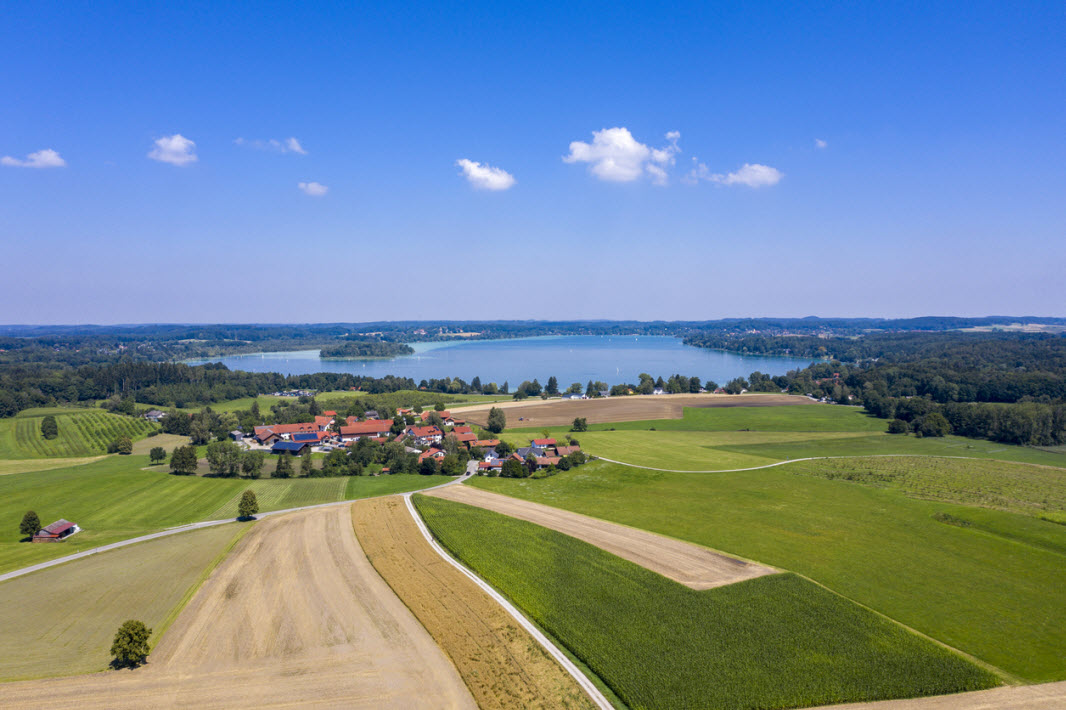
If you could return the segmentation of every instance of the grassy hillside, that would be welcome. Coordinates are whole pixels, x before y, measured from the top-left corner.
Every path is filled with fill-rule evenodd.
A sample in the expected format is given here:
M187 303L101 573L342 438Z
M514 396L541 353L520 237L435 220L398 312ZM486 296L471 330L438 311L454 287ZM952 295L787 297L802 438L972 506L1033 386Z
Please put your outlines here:
M129 436L134 439L142 438L157 427L142 419L113 414L101 410L81 409L58 409L53 412L57 420L59 436L49 441L41 435L41 423L45 415L53 410L34 410L34 414L22 413L14 418L0 419L0 459L24 459L54 457L87 457L105 453L109 443L120 436Z
M806 575L840 593L1021 678L1033 681L1066 680L1066 597L1055 590L1066 589L1066 526L1005 512L910 498L899 490L790 472L789 466L730 474L688 474L657 472L597 462L543 480L475 478L472 485L676 537ZM944 522L944 515L979 524L967 526ZM1033 469L1033 475L1050 486L1045 469ZM1031 501L1021 485L1011 493ZM963 487L980 490L978 477ZM1025 475L1012 468L1010 476Z
M706 591L695 591L573 538L479 508L423 496L415 496L418 509L445 546L513 600L595 671L632 708L783 708L955 692L997 685L996 677L952 653L795 575L774 575Z
M235 511L240 494L249 487L263 492L260 510L264 511L423 488L450 480L446 477L406 475L390 477L323 478L255 481L170 475L164 471L142 470L149 464L146 456L109 456L93 463L54 470L0 476L0 542L0 573L86 549L178 525L209 519L219 519ZM35 544L19 542L18 524L25 511L36 510L44 525L63 517L79 524L83 530L61 544Z
M0 583L0 660L0 680L66 675L104 670L110 661L110 646L119 625L129 618L141 619L153 632L153 644L190 589L243 529L235 524L197 530L97 555ZM77 613L72 613L66 602L76 605Z

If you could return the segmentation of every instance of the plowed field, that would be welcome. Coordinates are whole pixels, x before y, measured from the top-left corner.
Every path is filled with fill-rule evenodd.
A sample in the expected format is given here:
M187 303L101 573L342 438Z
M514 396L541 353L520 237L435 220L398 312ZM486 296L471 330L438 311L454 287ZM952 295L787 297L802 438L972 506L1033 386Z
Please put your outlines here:
M449 410L459 417L485 427L489 410L494 406L505 410L508 428L569 426L575 418L582 417L593 423L636 421L659 419L681 419L685 407L733 407L800 406L812 404L808 398L780 394L734 395L694 394L690 395L648 395L579 400L522 401L459 407Z

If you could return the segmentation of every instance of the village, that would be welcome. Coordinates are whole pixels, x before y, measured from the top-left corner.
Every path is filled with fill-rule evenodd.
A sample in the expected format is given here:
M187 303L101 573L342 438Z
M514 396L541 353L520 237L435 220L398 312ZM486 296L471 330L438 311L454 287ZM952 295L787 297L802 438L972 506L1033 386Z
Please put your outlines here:
M231 438L247 450L267 451L272 454L300 456L312 452L327 453L348 448L363 440L379 445L394 442L402 444L407 453L419 455L417 461L420 466L428 459L440 463L450 454L462 450L467 461L467 474L501 475L508 460L517 462L528 472L559 468L568 469L574 464L584 462L584 456L578 443L573 441L561 443L554 438L531 439L528 446L514 448L499 438L481 438L466 421L451 414L448 410L417 412L409 408L398 408L395 419L380 418L376 410L368 410L363 417L349 416L342 419L336 411L325 411L308 422L256 426L250 436L241 431L231 432ZM381 473L389 473L387 466Z

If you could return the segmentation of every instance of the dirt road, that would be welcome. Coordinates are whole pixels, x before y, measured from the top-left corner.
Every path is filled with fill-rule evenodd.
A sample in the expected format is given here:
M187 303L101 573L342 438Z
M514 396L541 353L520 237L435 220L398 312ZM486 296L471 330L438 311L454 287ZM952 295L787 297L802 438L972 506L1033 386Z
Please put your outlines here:
M590 708L594 707L572 678L492 599L468 578L441 558L423 537L400 495L357 502L353 507L354 526L361 545L374 566L399 597L414 613L445 652L451 657L481 708Z
M696 394L678 395L649 395L580 400L528 400L450 408L456 416L485 427L489 410L494 406L506 410L508 428L564 426L572 423L575 418L584 417L591 423L598 423L681 418L685 407L730 407L799 406L813 404L809 398L778 394L734 395Z
M707 589L726 585L777 572L772 568L734 558L704 547L575 513L490 492L464 485L433 490L429 495L477 506L540 525L582 540L694 589Z
M351 708L412 707L473 708L477 706L452 663L371 566L355 538L348 505L289 514L260 521L210 577L150 657L148 666L137 671L0 685L0 706L28 708L70 704L85 708L194 707L198 708L269 707L344 707Z

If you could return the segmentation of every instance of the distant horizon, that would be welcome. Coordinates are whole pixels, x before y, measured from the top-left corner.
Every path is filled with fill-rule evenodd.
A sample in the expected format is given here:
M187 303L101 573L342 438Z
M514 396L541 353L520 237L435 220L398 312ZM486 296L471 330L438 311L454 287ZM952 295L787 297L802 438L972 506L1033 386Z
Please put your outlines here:
M1016 322L1061 321L1066 325L1066 315L959 315L926 314L915 316L728 316L716 318L690 319L685 318L663 319L611 318L495 318L473 319L412 319L406 318L366 321L162 321L98 323L0 323L0 330L11 328L108 328L160 326L188 327L201 326L311 327L409 324L414 325L446 324L469 325L501 323L538 323L561 324L587 323L692 324L745 321L911 321L927 319L998 320Z

